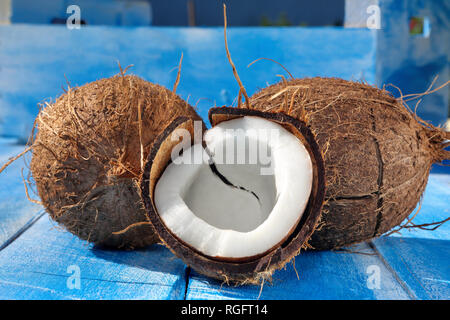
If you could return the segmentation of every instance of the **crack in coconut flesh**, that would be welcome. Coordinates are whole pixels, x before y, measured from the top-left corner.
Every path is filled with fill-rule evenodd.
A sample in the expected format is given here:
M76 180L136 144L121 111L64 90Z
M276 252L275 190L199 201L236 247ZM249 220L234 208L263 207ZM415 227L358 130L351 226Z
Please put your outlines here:
M310 244L317 249L332 249L349 245L376 237L401 224L411 213L419 201L427 183L429 172L432 164L450 158L450 151L444 150L449 144L450 134L423 121L405 107L403 99L396 99L388 92L366 84L334 78L305 78L284 81L261 90L250 98L252 109L275 113L285 113L295 118L304 120L315 135L321 151L324 156L327 193L320 226L313 235Z
M243 152L249 153L248 146L252 143L259 146L263 145L270 152L274 167L271 175L260 174L263 169L260 159L256 159L257 164L227 164L217 165L217 170L231 182L232 186L223 182L210 168L208 154L203 148L202 144L195 144L183 153L182 157L207 159L198 164L176 164L180 159L175 159L164 172L155 188L155 205L165 225L181 240L205 255L225 259L246 258L259 255L273 248L287 236L300 219L308 201L312 184L312 163L306 149L296 137L281 126L271 121L253 117L245 117L223 122L206 132L205 141L208 149L213 155L210 159L213 163L217 163L217 150L224 146L228 155L227 146L242 142L244 146ZM272 142L267 135L258 137L258 131L279 131L279 137ZM247 134L250 129L255 131L253 137ZM227 134L228 129L240 134ZM243 188L232 187L237 185Z
M322 161L313 137L303 124L285 116L269 118L264 113L252 112L242 113L237 109L232 109L235 113L231 118L224 112L230 108L221 108L210 116L214 126L205 132L201 141L189 140L181 152L173 136L180 128L192 132L192 123L182 119L175 122L168 132L164 133L149 157L141 184L143 198L148 210L150 219L163 242L177 255L196 270L211 277L234 282L256 282L268 277L275 269L279 268L296 255L305 243L318 220L324 192Z
M98 245L129 249L145 246L160 241L149 224L135 183L141 174L141 164L147 155L155 138L175 119L180 116L185 116L191 119L200 120L193 108L169 90L132 75L117 75L111 78L103 79L75 88L70 88L52 104L41 110L36 120L38 131L32 146L33 152L30 169L43 205L52 218L78 237Z

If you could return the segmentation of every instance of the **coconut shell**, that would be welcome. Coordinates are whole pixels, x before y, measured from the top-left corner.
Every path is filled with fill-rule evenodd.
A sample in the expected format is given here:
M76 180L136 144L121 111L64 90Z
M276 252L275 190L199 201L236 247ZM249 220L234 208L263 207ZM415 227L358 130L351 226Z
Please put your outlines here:
M140 247L158 242L158 238L149 224L139 196L136 181L141 173L141 163L147 156L154 140L174 119L182 115L192 119L201 120L193 108L180 98L164 87L146 81L135 76L122 74L113 77L96 81L77 88L71 88L40 112L36 122L38 130L33 145L33 153L31 163L31 172L43 205L53 219L75 235L94 244L128 249ZM124 230L127 232L113 234Z
M303 122L283 114L264 113L254 110L231 108L212 108L209 112L210 121L213 127L221 122L245 116L254 116L273 121L281 125L301 140L310 154L313 164L313 185L308 204L300 220L292 229L290 234L285 237L277 246L260 255L249 258L229 259L221 257L212 257L205 255L191 247L173 234L165 225L159 215L154 202L154 192L155 186L171 159L171 151L178 142L171 139L171 133L178 128L189 130L194 138L193 120L185 118L180 118L174 121L159 137L153 146L147 160L140 184L141 188L141 195L148 213L149 218L161 240L173 253L179 257L188 265L201 274L229 283L243 284L248 283L259 283L263 280L269 279L274 271L281 268L292 259L306 246L306 242L313 232L318 223L325 194L324 165L318 146L313 135Z
M262 111L288 114L294 118L303 120L314 133L324 157L327 191L321 226L313 235L310 244L317 249L332 249L367 240L380 235L399 225L415 208L426 186L431 164L450 158L450 152L445 150L445 140L450 138L450 134L432 126L421 120L404 106L402 100L394 98L389 92L363 83L334 78L305 78L281 82L261 90L250 98L251 107Z

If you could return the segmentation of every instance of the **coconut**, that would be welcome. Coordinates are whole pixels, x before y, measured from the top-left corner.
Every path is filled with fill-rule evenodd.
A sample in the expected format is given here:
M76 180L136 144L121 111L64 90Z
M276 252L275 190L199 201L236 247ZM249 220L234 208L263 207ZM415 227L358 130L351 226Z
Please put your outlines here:
M87 84L77 88L72 88L41 110L36 121L38 131L32 146L32 157L30 169L43 205L53 219L75 235L94 244L129 249L145 246L158 241L148 221L136 187L136 181L140 175L144 157L148 155L151 146L155 139L173 120L181 115L193 119L200 119L192 107L172 92L161 86L146 81L136 76L122 74Z
M281 82L261 90L250 98L250 108L266 112L285 113L295 118L304 120L315 135L321 151L324 156L327 191L321 226L312 236L311 245L317 249L331 249L349 245L379 236L399 225L411 214L421 197L426 186L431 164L450 158L450 152L445 150L450 134L423 121L408 109L403 99L396 99L384 89L379 89L363 83L334 78L304 78ZM409 96L409 98L420 98L421 94Z
M141 194L150 220L162 242L188 265L200 273L230 283L258 283L270 277L274 270L281 268L304 248L318 221L324 197L324 170L322 158L313 135L303 122L283 114L266 113L253 110L223 107L210 109L209 116L212 128L204 133L192 119L180 118L173 122L158 138L149 154L141 180Z

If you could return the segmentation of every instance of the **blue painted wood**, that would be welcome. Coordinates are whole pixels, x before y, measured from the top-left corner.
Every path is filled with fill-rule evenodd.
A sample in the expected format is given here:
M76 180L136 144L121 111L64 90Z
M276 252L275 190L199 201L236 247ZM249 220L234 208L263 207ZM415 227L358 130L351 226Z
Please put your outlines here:
M135 64L130 71L148 80L172 88L176 75L176 68L182 51L184 56L181 79L177 92L195 106L198 102L199 114L205 118L210 107L214 105L230 105L238 94L238 87L226 57L222 28L166 28L158 27L124 28L89 26L78 30L69 30L62 26L11 25L0 27L0 117L4 118L0 125L0 135L9 135L23 137L28 135L38 110L37 103L45 99L54 98L64 92L60 86L66 86L65 74L73 86L118 74L117 59L124 66ZM277 74L286 74L278 65L267 61L261 61L248 68L248 64L257 58L264 57L275 59L287 67L294 76L335 76L347 79L363 79L375 84L375 32L363 29L321 28L229 28L229 46L234 61L250 96L258 89L280 80Z
M24 159L19 159L13 163L0 174L0 248L23 227L37 216L42 209L42 207L31 202L26 197L25 190L20 170L24 169L24 177L27 177L28 171ZM7 162L9 158L15 156L24 150L24 145L18 144L16 139L10 139L0 138L0 167Z
M286 270L280 270L274 274L272 285L266 283L263 287L260 299L408 299L412 298L407 290L405 290L376 254L371 247L366 244L351 247L351 250L359 253L325 251L321 252L304 252L295 258L295 266L299 274L299 281L292 265L287 265ZM190 278L186 299L258 299L261 287L252 285L236 287L224 285L217 281L208 279L193 272ZM374 269L380 276L379 288L371 282Z
M5 170L0 176L0 299L183 299L185 290L185 267L180 260L175 259L169 251L160 246L154 246L146 250L140 250L132 252L112 251L96 249L60 228L45 215L35 223L43 208L30 202L26 198L20 171L26 167L26 162L20 159ZM8 158L21 152L25 148L13 139L0 138L0 165L6 162ZM67 280L72 274L67 271L70 266L79 267L81 274L81 289L71 289L67 287Z
M418 229L403 229L399 234L374 240L375 249L382 255L385 260L414 293L419 299L450 299L450 223L446 223L434 231L430 231ZM450 217L450 174L431 174L425 193L421 209L414 221L415 225L439 221Z
M440 240L416 238L384 237L374 241L377 250L394 270L399 277L404 281L417 298L422 299L434 299L450 300L450 240Z
M128 251L117 251L96 249L67 232L58 228L46 214L17 239L0 252L0 299L183 299L186 285L185 267L181 260L177 259L166 249L158 244L144 250ZM78 290L74 277L80 274L80 285Z

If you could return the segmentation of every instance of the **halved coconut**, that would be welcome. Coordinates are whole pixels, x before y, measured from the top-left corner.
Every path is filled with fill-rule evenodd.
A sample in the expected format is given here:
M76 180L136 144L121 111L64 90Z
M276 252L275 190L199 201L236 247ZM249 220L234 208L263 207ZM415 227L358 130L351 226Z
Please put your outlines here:
M147 208L150 219L162 241L178 256L200 273L227 281L242 282L256 282L271 275L274 270L281 267L295 256L310 237L319 218L324 195L324 174L322 157L312 134L303 123L283 114L270 114L247 109L215 108L210 111L210 121L214 128L205 132L202 139L193 139L196 135L194 121L186 118L179 118L168 127L155 144L148 159L141 182L141 195Z

